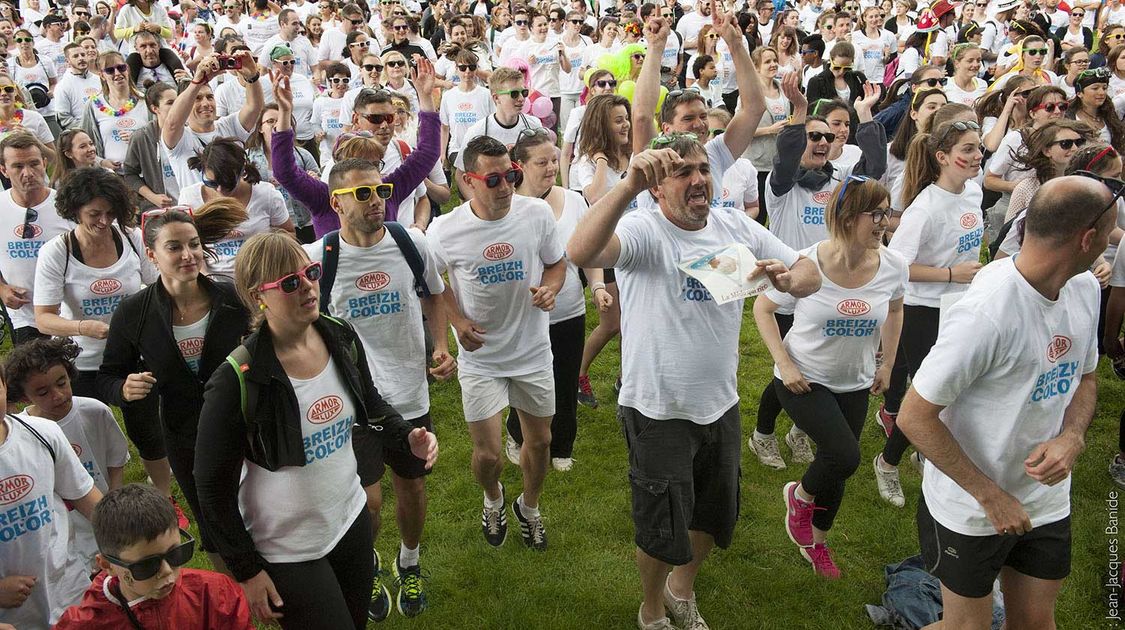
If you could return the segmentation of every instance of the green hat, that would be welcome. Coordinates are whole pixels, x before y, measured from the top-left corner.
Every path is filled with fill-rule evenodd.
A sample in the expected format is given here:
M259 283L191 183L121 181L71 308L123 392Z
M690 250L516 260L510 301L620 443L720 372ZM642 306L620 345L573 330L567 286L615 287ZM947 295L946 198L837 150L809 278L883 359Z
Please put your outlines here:
M280 44L275 46L271 49L269 55L272 62L284 56L291 56L294 54L292 49L286 45Z

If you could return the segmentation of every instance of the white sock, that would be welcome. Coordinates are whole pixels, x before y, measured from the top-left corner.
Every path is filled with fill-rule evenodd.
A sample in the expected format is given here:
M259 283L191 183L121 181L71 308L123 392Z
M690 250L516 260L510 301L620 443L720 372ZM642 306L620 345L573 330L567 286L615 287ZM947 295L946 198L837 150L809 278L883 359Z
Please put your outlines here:
M404 542L400 542L400 548L398 560L399 566L405 568L413 567L419 564L419 546L412 549L408 548Z
M797 498L802 501L806 503L812 503L815 501L815 497L812 496L807 493L800 484L796 488L794 493Z
M500 497L495 500L490 499L485 493L484 498L484 504L486 508L493 509L498 509L502 508L504 500L503 497L503 487L500 483Z
M537 506L533 507L527 506L524 502L523 493L516 499L520 506L521 513L528 518L537 518L540 516L540 512Z
M773 434L763 434L759 432L755 429L753 433L753 438L760 441L768 438L773 437Z

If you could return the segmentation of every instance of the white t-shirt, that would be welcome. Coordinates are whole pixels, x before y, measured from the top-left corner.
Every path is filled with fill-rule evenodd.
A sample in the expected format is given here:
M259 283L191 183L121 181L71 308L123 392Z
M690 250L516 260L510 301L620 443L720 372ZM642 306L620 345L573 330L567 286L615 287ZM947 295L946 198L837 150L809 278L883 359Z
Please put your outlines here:
M252 53L256 55L260 54L266 41L279 34L280 26L277 16L267 11L257 17L252 14L245 16L239 26L245 42L251 49Z
M973 77L973 86L971 90L962 90L951 78L943 88L949 103L958 103L972 107L976 100L985 94L988 86L987 82L982 79Z
M97 125L102 139L104 158L118 162L124 162L129 144L128 137L148 123L150 114L143 98L137 98L134 107L128 112L121 116L116 116L104 113L98 106L109 107L100 95L88 104L91 109L94 120Z
M692 11L684 14L676 25L676 31L683 36L685 41L690 40L696 40L704 24L711 21L710 16L704 16L697 11Z
M620 293L622 317L622 385L618 404L634 408L646 416L657 420L684 419L700 424L711 424L738 401L737 373L743 305L742 299L718 305L703 285L680 270L677 264L708 254L737 242L746 245L759 259L776 258L791 266L798 260L798 254L744 214L717 210L713 207L705 228L688 232L672 224L659 209L641 209L622 218L615 231L621 243L621 255L614 265Z
M226 80L216 87L213 84L213 90L216 102L216 115L222 118L232 114L237 114L245 104L247 99L247 88L243 87L235 77L226 77ZM268 80L260 80L259 83L262 88L264 103L270 103L274 102L272 82Z
M43 245L40 251L35 280L34 305L39 306L59 305L64 317L68 314L74 319L102 321L108 325L114 311L123 299L137 292L157 278L157 272L149 261L137 255L144 251L139 230L133 229L123 239L121 256L110 266L102 268L90 267L74 258L73 251L68 255L65 233L55 237ZM73 336L74 340L82 350L74 363L80 371L93 371L99 369L106 340L85 336Z
M172 166L179 189L183 189L190 185L200 183L202 179L202 173L187 167L188 159L203 149L206 144L219 137L234 137L244 142L249 138L250 131L243 128L236 111L215 121L214 131L201 133L196 132L186 125L179 141L174 147L169 148L161 138L159 144L166 163Z
M478 122L494 112L494 105L488 88L478 85L468 92L459 87L445 91L443 95L439 111L440 122L449 128L448 153L454 153L459 152L463 146L462 141L468 131Z
M318 63L317 52L305 36L299 35L291 42L284 41L279 33L270 38L262 45L258 63L265 68L271 67L270 51L278 45L286 45L293 51L294 65L294 73L307 77L312 76L313 67Z
M563 72L560 66L559 75L559 94L575 96L581 93L584 86L582 77L579 72L582 63L584 50L592 43L589 38L580 35L578 43L573 47L566 45L564 40L564 53L571 65L571 72Z
M579 268L567 257L566 262L566 277L563 285L556 298L556 306L549 314L549 323L553 325L585 314L585 294L578 274ZM588 207L586 200L579 192L564 189L564 202L561 214L557 218L558 239L561 244L567 243Z
M0 260L0 273L7 284L26 289L28 293L27 298L32 301L17 310L6 307L14 328L35 326L33 291L35 282L36 265L40 248L51 239L73 228L74 224L59 217L55 208L55 191L51 189L45 200L33 208L35 219L29 223L28 238L24 238L24 221L28 216L27 209L13 202L10 190L0 192L0 234L6 234L4 244L6 254Z
M322 34L321 41L318 50L318 56L321 61L340 61L343 57L343 50L346 44L347 35L337 28L325 28Z
M88 73L83 77L67 71L59 78L54 91L54 97L49 107L57 113L66 115L75 120L75 124L80 123L88 101L102 92L101 83L99 77L92 73ZM145 110L143 99L140 107Z
M820 384L836 393L852 392L872 387L876 370L876 353L879 349L881 330L887 319L890 303L903 297L909 273L908 265L901 255L882 246L879 251L879 266L873 277L860 288L845 288L835 284L823 271L819 263L818 250L825 243L819 243L800 252L818 265L822 280L821 289L808 297L797 299L771 288L764 293L768 299L782 307L793 308L793 325L782 341L786 351L807 381ZM775 363L773 375L780 380L781 372Z
M191 370L198 375L200 362L202 357L204 342L207 328L212 314L208 312L205 316L193 323L184 325L172 325L173 336L177 344L180 353Z
M56 622L68 606L77 604L90 583L88 564L69 553L70 529L65 507L60 499L77 500L87 495L94 487L94 482L74 453L61 429L53 422L38 418L25 419L51 446L57 456L54 462L44 445L22 424L5 417L0 419L8 428L8 437L0 446L0 501L5 509L5 520L0 529L0 555L5 575L32 575L39 580L25 602L17 608L0 608L0 623L7 623L19 628L44 628Z
M341 539L366 504L365 494L360 484L351 440L356 408L340 370L331 359L319 375L306 380L289 377L297 399L306 458L304 466L287 466L270 472L249 461L244 461L239 490L239 505L245 526L259 554L270 563L294 563L323 558Z
M944 407L939 416L966 455L986 476L1019 501L1035 527L1055 522L1069 515L1071 477L1051 487L1028 477L1023 463L1036 445L1060 435L1064 413L1084 375L1097 369L1097 332L1100 290L1094 275L1087 272L1068 280L1055 301L1048 300L1031 286L1016 268L1014 259L1007 258L989 264L978 273L967 293L944 314L938 339L912 381L914 389L928 402ZM922 487L928 509L938 523L951 530L971 537L997 534L978 501L927 460Z
M744 213L746 204L752 204L758 201L759 195L757 176L757 171L749 160L740 157L732 164L723 177L723 184L720 199L720 205L724 208L736 210Z
M904 212L901 221L888 246L903 255L909 265L916 264L940 268L950 268L957 264L979 260L983 229L983 218L980 206L982 190L974 181L968 181L962 194L950 193L934 183L923 189ZM943 294L964 291L964 285L947 282L912 282L908 284L904 304L938 308Z
M343 98L336 99L326 96L322 96L315 99L313 103L312 116L312 121L319 121L320 131L325 134L320 144L320 154L326 157L330 155L336 139L343 133L344 121L341 117L341 113L343 105Z
M586 109L586 105L580 103L572 109L566 122L563 134L563 141L577 146L579 142L579 134Z
M509 147L515 144L519 137L520 132L529 129L543 128L540 120L533 115L521 113L513 126L505 127L500 124L494 114L488 116L472 125L464 134L461 145L463 147L476 136L486 135L498 140ZM460 172L465 170L462 152L458 154L455 165Z
M774 172L767 176L765 187L766 206L769 210L769 230L786 244L795 249L802 250L828 238L828 234L825 219L825 208L838 185L851 174L854 164L847 166L840 166L832 161L836 173L817 190L808 190L797 184L779 198L773 192L771 184Z
M886 30L881 29L879 35L874 38L870 38L861 30L854 31L851 35L851 42L855 48L857 57L855 67L859 71L865 74L869 81L882 84L884 74L886 51L897 51L897 41L895 35Z
M1013 157L1023 146L1023 137L1020 130L1011 130L1005 135L996 151L988 162L987 171L991 174L1002 177L1007 182L1017 182L1034 175L1034 171L1017 169Z
M43 116L34 110L26 109L21 109L22 117L22 124L23 130L29 132L41 142L49 146L53 146L54 142L54 137ZM14 127L0 130L0 141L15 131Z
M290 218L284 198L273 185L266 182L261 182L252 186L250 199L246 207L248 218L224 238L211 246L218 258L207 260L208 272L233 276L234 270L234 259L245 240L256 234L268 232L272 228L283 224ZM182 188L178 199L179 203L197 209L204 204L202 197L202 182Z
M467 202L434 220L427 233L441 272L448 271L451 286L465 316L485 330L483 347L471 352L464 351L458 340L460 369L463 373L497 377L526 375L550 369L553 360L548 333L549 314L533 306L530 288L541 285L544 266L559 262L564 254L553 212L545 201L513 195L510 211L500 220L486 221L476 216Z
M56 76L66 71L66 60L63 51L64 47L67 43L65 39L60 39L57 43L45 37L35 37L35 48L40 60L51 66L54 71Z
M547 96L555 96L560 94L560 86L559 77L561 70L559 58L558 40L549 36L542 42L536 42L532 38L522 42L512 41L504 46L500 61L504 63L514 58L522 58L528 62L529 70L529 85L531 89L536 90Z
M383 238L371 248L356 247L340 239L337 270L329 305L329 314L349 321L354 326L363 343L374 382L383 398L406 419L419 418L429 411L429 404L426 367L429 359L425 351L421 302L415 291L414 277L404 255L388 232L384 232ZM426 237L416 230L408 230L409 234L425 265L424 277L431 294L440 294L445 287ZM304 246L311 260L323 261L324 243L323 239Z

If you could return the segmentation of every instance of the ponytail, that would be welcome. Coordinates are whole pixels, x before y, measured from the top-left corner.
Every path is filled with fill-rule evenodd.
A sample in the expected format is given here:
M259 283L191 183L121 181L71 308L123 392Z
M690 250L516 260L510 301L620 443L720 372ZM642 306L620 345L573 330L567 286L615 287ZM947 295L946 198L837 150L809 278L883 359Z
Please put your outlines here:
M921 191L927 186L935 182L940 174L940 166L937 161L935 152L930 149L930 144L934 139L934 135L927 133L920 133L911 142L908 149L905 162L903 185L901 194L903 210L910 206Z

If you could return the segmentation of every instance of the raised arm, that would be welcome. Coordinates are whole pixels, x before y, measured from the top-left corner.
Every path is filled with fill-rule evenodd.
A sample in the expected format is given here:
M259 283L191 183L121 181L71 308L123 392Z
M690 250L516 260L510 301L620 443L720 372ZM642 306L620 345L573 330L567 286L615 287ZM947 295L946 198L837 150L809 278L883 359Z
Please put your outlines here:
M789 73L782 78L781 89L783 93L790 101L793 109L790 123L779 132L776 139L777 153L774 159L774 167L769 179L770 191L776 196L780 196L788 192L796 185L801 159L807 144L807 138L805 130L805 122L808 103L799 88L799 73Z
M654 123L660 90L660 77L661 55L654 53L646 55L635 84L632 115L633 153L638 154L646 150L655 133ZM661 18L651 18L645 28L650 51L661 51L665 48L672 26Z
M244 50L235 55L242 61L242 66L238 71L238 80L246 92L247 98L239 112L239 120L244 130L250 131L255 129L259 117L264 106L264 97L260 82L261 72L251 52Z
M877 179L881 178L886 170L887 158L887 147L888 143L885 130L880 123L874 122L872 114L872 108L878 100L879 94L878 85L868 82L863 84L864 90L864 96L855 101L855 109L860 123L856 130L856 141L862 152L862 156L854 169L855 173Z
M161 130L161 139L166 149L172 149L176 147L184 134L184 129L197 97L201 88L220 72L218 60L215 55L208 55L199 64L192 79L177 97L167 115Z
M761 81L750 55L736 17L723 9L723 5L712 1L712 17L714 25L720 36L731 51L741 106L734 115L723 134L723 139L732 155L737 158L743 154L750 145L766 107Z

